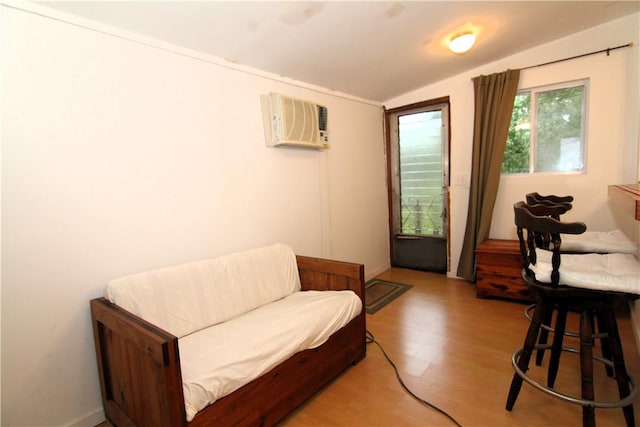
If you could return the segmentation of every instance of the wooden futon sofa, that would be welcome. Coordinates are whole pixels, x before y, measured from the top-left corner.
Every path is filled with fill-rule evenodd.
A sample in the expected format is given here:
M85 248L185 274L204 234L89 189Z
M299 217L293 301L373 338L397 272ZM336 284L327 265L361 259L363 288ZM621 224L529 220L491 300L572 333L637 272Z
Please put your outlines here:
M116 303L111 302L107 290L104 297L93 299L90 303L103 403L106 418L115 426L267 426L275 424L349 366L361 360L365 355L364 267L359 264L292 255L298 274L301 291L331 291L352 290L360 300L361 311L317 347L299 351L258 377L200 410L188 422L184 392L179 337L149 321ZM141 293L143 302L147 298L148 284L144 283ZM208 358L215 359L217 354L206 354ZM188 331L186 337L200 333ZM161 272L160 277L171 276ZM225 266L224 274L230 274ZM151 277L159 276L156 271Z

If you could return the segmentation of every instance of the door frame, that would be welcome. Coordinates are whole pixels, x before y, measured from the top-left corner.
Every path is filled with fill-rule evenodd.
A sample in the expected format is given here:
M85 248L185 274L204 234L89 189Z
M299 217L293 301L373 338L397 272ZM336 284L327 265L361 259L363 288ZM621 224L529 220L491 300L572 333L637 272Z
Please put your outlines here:
M445 96L389 109L384 108L384 125L385 143L387 196L388 206L389 254L391 265L393 266L394 241L393 204L392 162L391 147L391 137L389 117L393 114L407 112L411 110L443 104L447 104L447 121L449 125L447 129L447 146L448 155L446 165L443 165L443 169L446 168L446 178L448 182L443 183L447 193L445 211L446 219L446 228L445 232L446 244L447 272L449 272L451 263L450 248L450 200L449 193L450 185L451 143L451 108L449 96Z

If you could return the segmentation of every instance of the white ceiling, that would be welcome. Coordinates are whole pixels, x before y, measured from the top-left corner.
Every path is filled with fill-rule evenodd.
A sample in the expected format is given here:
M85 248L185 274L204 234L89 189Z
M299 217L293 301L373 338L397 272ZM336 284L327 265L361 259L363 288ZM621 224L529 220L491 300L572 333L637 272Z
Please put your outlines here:
M287 1L283 2L265 1L250 2L228 1L49 1L42 5L225 59L229 61L374 101L382 102L412 90L521 51L639 11L640 1L416 1L404 2L370 1L351 2L341 1ZM447 51L446 42L451 35L465 28L474 28L478 39L474 48L466 54L457 55ZM594 45L594 51L610 47Z

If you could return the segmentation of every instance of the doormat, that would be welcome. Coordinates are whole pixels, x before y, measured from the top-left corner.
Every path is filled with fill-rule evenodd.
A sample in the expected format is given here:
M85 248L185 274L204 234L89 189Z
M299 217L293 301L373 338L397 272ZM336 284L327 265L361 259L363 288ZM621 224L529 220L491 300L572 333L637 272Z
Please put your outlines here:
M372 279L365 284L365 302L366 312L369 314L373 314L392 301L397 298L413 286L379 279Z

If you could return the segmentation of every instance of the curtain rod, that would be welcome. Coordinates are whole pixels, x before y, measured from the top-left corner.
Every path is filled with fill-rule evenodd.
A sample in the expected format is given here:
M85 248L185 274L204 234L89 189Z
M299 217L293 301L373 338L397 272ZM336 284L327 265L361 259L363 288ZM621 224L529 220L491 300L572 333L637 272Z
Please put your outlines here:
M538 67L557 63L574 59L606 52L607 56L609 56L611 51L618 49L634 46L632 42L623 45L591 52L566 58L556 60L548 62L530 66L521 68L521 70L529 69Z

